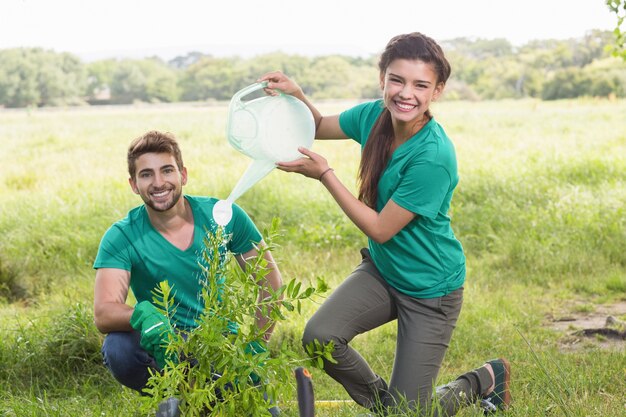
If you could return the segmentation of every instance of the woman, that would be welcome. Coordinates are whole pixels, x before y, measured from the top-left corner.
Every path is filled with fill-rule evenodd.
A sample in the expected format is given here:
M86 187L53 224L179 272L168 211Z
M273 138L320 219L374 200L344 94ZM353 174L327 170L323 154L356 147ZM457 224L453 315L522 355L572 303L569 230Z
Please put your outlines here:
M451 229L448 213L453 192L458 182L456 157L453 144L429 111L430 104L441 96L451 69L440 46L430 38L419 33L410 33L391 38L380 58L379 64L382 99L360 104L337 115L324 116L310 103L296 83L280 72L265 73L259 80L268 82L266 92L274 96L280 92L292 95L306 103L315 118L317 139L354 139L362 145L362 156L359 169L359 194L357 198L343 185L321 155L304 148L299 149L305 157L295 161L277 164L280 170L299 173L322 182L345 213L368 238L369 248L361 250L363 261L333 293L307 323L303 338L304 345L316 340L323 343L333 342L335 363L325 362L325 371L342 385L358 404L383 414L404 407L425 411L441 409L444 415L454 415L461 405L481 400L486 409L506 408L510 401L509 389L510 367L505 359L497 359L461 376L449 385L436 389L437 403L431 404L432 391L461 308L465 275L465 258L462 247ZM393 320L397 320L397 342L394 368L388 385L349 344L353 337Z

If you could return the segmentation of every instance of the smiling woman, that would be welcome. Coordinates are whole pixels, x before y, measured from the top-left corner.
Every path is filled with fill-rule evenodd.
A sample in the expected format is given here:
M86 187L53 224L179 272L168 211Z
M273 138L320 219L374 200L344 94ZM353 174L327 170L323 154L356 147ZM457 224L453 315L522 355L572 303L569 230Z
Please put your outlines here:
M304 156L297 161L277 163L280 170L298 173L321 182L345 214L368 237L368 247L361 250L362 262L313 315L305 327L303 338L304 346L332 344L333 360L324 361L324 371L343 386L356 403L380 414L413 411L429 413L441 408L448 416L456 414L460 407L480 402L487 411L507 408L511 400L509 391L510 365L506 359L490 360L481 367L462 375L450 384L433 389L461 309L466 271L464 252L451 227L449 212L453 193L459 181L455 148L449 137L430 111L430 104L439 98L446 85L451 69L442 49L433 39L419 32L396 35L387 44L379 60L379 82L384 98L359 104L337 115L323 116L304 94L301 87L281 72L264 74L259 81L267 81L267 94L289 94L303 101L314 115L317 139L354 139L362 148L358 198L341 182L324 157L304 147L299 150ZM389 384L354 348L352 342L355 337L391 322L397 323L396 354Z

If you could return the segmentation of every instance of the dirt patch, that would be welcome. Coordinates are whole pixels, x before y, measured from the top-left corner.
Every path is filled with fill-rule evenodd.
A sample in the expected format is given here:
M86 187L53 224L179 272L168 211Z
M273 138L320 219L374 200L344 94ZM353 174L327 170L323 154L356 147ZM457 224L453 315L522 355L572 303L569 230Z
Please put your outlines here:
M563 335L559 342L563 350L577 350L583 348L597 347L608 349L626 350L626 329L624 325L626 314L626 300L617 303L608 305L597 305L590 308L588 304L574 303L565 311L548 316L548 326Z

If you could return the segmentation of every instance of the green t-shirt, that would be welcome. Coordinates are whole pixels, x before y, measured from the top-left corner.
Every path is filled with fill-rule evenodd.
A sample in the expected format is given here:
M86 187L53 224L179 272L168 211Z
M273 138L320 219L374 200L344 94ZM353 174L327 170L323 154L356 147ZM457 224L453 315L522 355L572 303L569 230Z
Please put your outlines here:
M459 180L454 146L443 129L433 118L421 130L395 150L379 181L376 208L379 213L390 199L400 206L416 214L415 218L386 243L380 244L369 238L369 248L373 260L383 277L397 290L417 298L432 298L445 295L461 287L465 279L465 258L462 246L453 234L448 213L453 192ZM360 104L340 114L339 122L344 133L358 142L364 147L373 126L383 109L382 100Z
M207 265L202 255L205 247L203 240L207 233L215 233L217 226L212 217L213 206L218 200L214 198L190 196L185 196L191 207L194 218L194 232L193 243L185 250L181 250L170 243L151 225L145 205L132 209L125 218L113 224L103 236L94 264L94 268L115 268L130 271L130 287L138 303L145 300L152 301L152 292L160 282L166 280L173 289L176 312L172 320L179 329L190 329L197 326L195 320L202 312L204 308L201 291L206 280L199 265ZM254 245L261 241L262 237L255 225L245 212L238 206L233 203L233 218L225 228L225 245L220 249L224 254L228 251L234 254L241 254L253 249Z

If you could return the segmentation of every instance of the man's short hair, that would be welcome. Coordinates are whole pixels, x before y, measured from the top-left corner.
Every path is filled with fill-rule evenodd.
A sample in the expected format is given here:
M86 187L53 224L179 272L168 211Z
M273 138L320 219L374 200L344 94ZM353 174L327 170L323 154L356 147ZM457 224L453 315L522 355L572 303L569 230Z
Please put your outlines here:
M133 140L129 146L127 155L128 171L131 178L134 178L136 173L136 160L142 155L146 153L166 153L174 156L177 166L181 172L183 168L183 162L181 152L177 142L175 136L168 132L150 131Z

